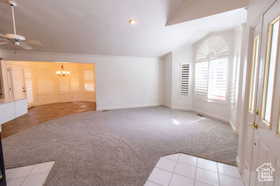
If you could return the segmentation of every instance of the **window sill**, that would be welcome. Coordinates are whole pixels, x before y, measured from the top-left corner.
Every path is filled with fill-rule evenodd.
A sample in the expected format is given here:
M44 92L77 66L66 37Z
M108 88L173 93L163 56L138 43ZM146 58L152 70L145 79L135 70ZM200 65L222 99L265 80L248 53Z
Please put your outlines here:
M228 103L227 100L221 100L211 99L207 99L206 98L207 102L212 103L223 104L227 104Z
M210 99L198 96L196 96L196 99L201 100L208 103L212 103L224 105L224 104L228 104L228 101L226 100L222 100Z

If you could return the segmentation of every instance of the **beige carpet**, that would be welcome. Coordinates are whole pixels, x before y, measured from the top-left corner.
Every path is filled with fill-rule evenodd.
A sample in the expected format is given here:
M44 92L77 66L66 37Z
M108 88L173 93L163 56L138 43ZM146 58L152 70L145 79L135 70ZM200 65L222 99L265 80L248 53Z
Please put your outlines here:
M180 152L194 155L217 161L234 164L237 153L237 136L234 134L229 125L209 119L199 117L192 113L171 110L163 107L155 107L151 108L130 109L104 112L90 112L77 114L54 120L6 138L3 142L6 166L9 168L19 167L43 162L52 161L56 162L47 180L46 186L139 186L144 184L150 173L160 157L166 155Z

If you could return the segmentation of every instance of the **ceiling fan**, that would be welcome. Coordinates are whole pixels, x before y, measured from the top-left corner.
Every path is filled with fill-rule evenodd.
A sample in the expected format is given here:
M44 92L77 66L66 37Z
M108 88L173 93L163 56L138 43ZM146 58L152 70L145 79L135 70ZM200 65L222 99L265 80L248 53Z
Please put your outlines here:
M8 4L10 6L12 15L12 27L13 33L3 34L0 33L0 46L3 45L7 45L11 44L16 47L20 47L26 50L31 50L32 48L31 44L34 45L40 45L42 44L38 41L27 41L25 37L25 36L17 34L16 24L15 17L15 8L17 5L17 3L13 0L0 0L0 2Z

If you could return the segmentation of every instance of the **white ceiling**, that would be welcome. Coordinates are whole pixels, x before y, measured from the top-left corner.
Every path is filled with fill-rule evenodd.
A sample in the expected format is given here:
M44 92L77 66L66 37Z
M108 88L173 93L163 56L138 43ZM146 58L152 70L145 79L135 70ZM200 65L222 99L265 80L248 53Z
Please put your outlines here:
M180 18L185 19L181 12L177 12L181 17L176 20L176 12L183 3L190 2L190 6L192 5L191 0L126 0L119 1L113 0L84 0L80 1L74 0L17 0L18 6L16 10L18 33L24 35L29 39L34 40L38 40L44 45L34 50L63 53L92 54L104 55L135 56L151 57L160 56L188 42L194 42L210 32L231 28L237 26L246 21L246 9L238 9L220 14L175 25L166 26L168 19L172 18L176 23L180 22ZM0 33L6 33L11 32L9 7L0 3ZM137 21L137 25L128 25L128 19L133 18Z

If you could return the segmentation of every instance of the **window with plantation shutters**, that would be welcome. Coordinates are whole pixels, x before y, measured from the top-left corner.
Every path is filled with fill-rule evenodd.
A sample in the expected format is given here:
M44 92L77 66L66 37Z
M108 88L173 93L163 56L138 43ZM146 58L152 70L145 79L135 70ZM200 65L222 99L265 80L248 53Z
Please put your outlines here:
M221 59L217 59L210 61L209 66L209 78L208 99L221 100L226 100L227 84L227 76L228 62L227 58L219 58Z
M190 78L190 64L182 64L181 67L181 95L186 96L190 95L189 94Z
M208 91L208 74L209 76L208 67L208 62L198 62L200 63L196 63L195 68L195 94L199 96L206 96Z
M228 83L228 67L230 51L230 48L227 42L220 36L213 35L208 37L196 45L195 66L195 80L194 84L195 84L194 94L206 100L211 101L226 101L229 90Z
M227 87L228 65L228 58L219 58L214 60L210 60L206 62L199 62L195 64L195 95L200 96L204 97L209 100L219 100L223 101L226 100Z

